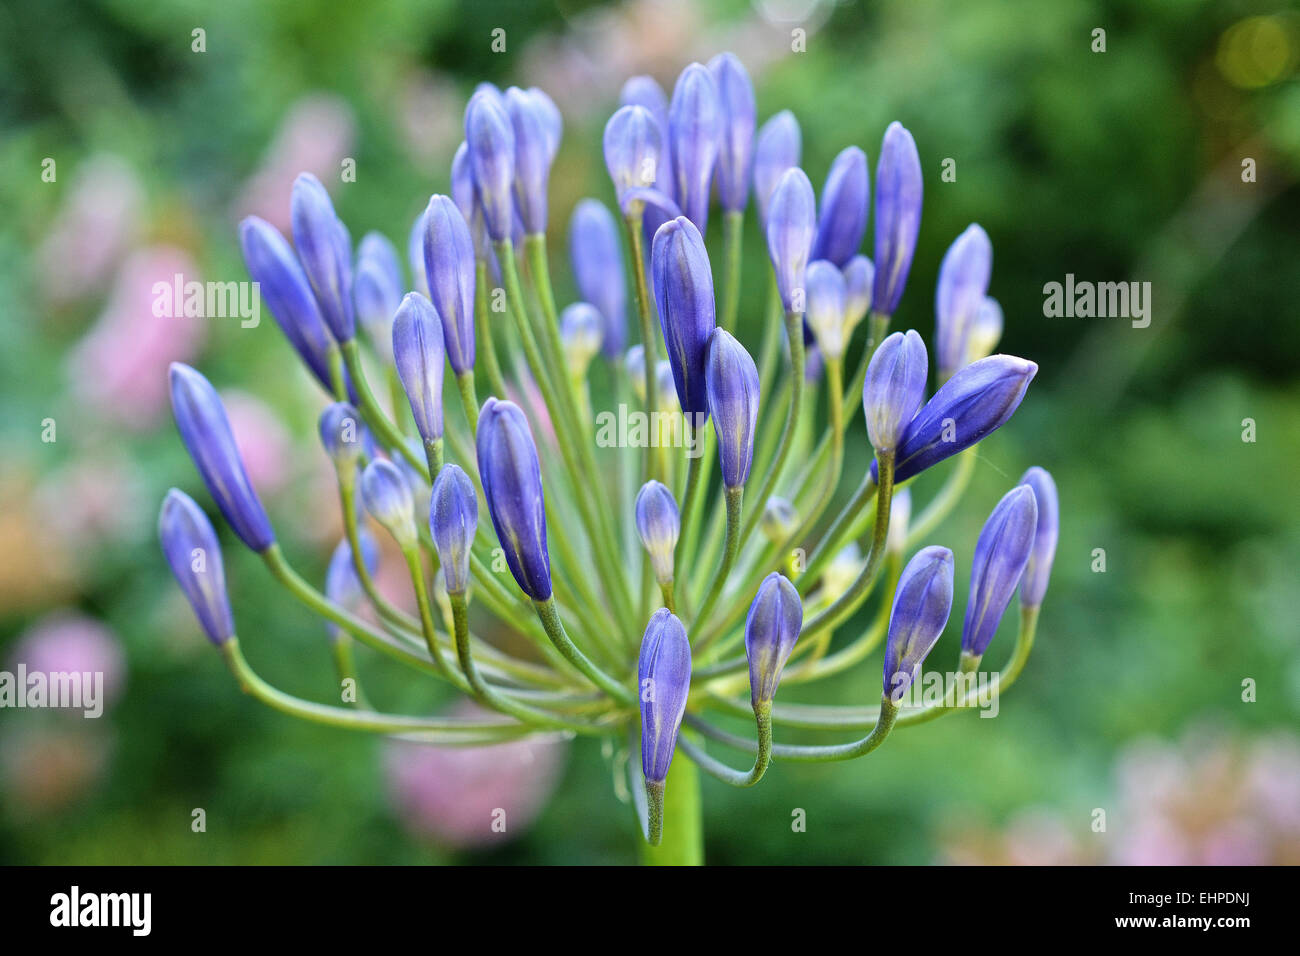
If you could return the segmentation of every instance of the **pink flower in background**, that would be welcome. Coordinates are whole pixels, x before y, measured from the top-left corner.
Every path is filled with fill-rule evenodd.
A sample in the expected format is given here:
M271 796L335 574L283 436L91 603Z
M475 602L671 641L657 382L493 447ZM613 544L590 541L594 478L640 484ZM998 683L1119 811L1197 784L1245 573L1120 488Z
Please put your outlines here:
M60 305L100 291L138 231L144 192L134 171L120 157L104 154L89 158L76 169L68 194L44 240L36 251L35 260L46 297L53 304Z
M282 488L291 475L292 441L289 432L266 403L251 394L236 389L224 389L219 394L224 404L236 442L251 482L259 492L270 493Z
M455 150L463 135L462 118L466 101L454 82L447 77L427 70L417 69L406 76L397 101L396 124L401 129L411 153L421 162L442 164Z
M554 739L537 737L484 748L442 748L406 741L389 741L386 746L384 766L391 802L408 831L454 848L471 849L503 843L518 837L532 824L557 786L565 745ZM462 717L484 713L471 705L460 705L455 712ZM493 821L502 817L498 811L504 811L504 833L494 829Z
M103 448L74 458L66 465L46 476L33 492L32 509L38 523L60 539L79 564L104 542L116 542L128 537L139 528L144 504L141 478L136 463L116 450Z
M28 673L83 673L102 674L105 707L119 699L125 685L126 663L124 650L118 636L101 622L75 612L59 611L42 618L20 638L10 654L10 670L20 662L24 664Z
M173 284L175 275L182 274L187 282L199 279L193 260L185 251L169 246L148 247L133 254L123 266L105 312L72 351L67 364L74 396L81 405L105 420L141 431L157 424L168 404L167 368L172 361L192 361L205 337L207 319L154 315L155 283Z

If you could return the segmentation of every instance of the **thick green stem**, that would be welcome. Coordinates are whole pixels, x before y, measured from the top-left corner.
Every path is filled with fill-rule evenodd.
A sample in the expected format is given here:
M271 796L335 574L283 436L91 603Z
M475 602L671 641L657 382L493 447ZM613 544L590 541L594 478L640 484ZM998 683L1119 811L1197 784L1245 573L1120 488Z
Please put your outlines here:
M659 866L697 866L703 864L703 842L702 809L699 770L691 760L674 759L663 787L660 820L661 831L659 845L653 846L641 839L641 857L643 864Z

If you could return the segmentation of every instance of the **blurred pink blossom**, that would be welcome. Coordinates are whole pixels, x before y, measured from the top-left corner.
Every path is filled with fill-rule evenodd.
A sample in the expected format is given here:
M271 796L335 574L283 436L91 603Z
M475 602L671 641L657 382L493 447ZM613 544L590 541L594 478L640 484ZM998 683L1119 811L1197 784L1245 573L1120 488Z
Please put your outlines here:
M137 531L144 503L142 483L137 464L128 457L112 449L105 448L73 458L68 464L45 476L33 493L33 511L40 526L59 538L74 557L83 559L104 543L120 541Z
M219 393L225 407L237 445L252 483L259 492L271 493L284 486L290 476L293 451L290 433L267 404L251 394L235 389L224 389Z
M28 673L103 673L103 702L107 707L119 699L125 685L126 663L124 650L118 636L100 621L72 611L57 611L42 618L19 639L10 654L10 668L23 662Z

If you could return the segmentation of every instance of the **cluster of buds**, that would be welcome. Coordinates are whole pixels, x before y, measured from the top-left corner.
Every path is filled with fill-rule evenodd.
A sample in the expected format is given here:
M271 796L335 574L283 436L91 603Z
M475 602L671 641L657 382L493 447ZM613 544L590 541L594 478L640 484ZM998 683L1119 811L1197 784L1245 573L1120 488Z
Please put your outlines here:
M264 683L241 654L216 533L202 509L179 489L169 492L160 515L161 546L199 621L246 691L284 712L322 723L450 745L485 745L543 732L640 741L641 764L626 760L645 838L658 845L665 829L665 793L675 753L737 787L757 784L773 760L841 760L869 754L893 730L959 709L961 698L914 707L903 699L950 617L955 561L947 547L918 547L961 497L974 467L973 446L1010 420L1038 368L1032 361L992 352L1001 333L1002 312L987 294L992 260L989 237L973 224L944 256L936 297L937 390L927 398L930 355L917 331L886 333L906 287L922 216L922 170L912 134L897 122L885 131L875 172L873 258L859 252L872 216L868 155L854 145L837 155L819 197L800 164L801 128L788 110L757 128L753 90L741 61L726 53L682 72L670 97L648 76L629 79L602 139L618 214L595 198L577 203L568 229L572 272L581 301L557 308L547 254L548 176L561 142L562 116L542 90L480 86L468 104L448 195L433 195L411 231L409 283L393 243L372 232L355 249L322 184L304 173L292 191L292 242L255 217L240 225L244 258L283 334L325 392L319 435L336 474L344 532L320 591L292 568L245 470L219 396L199 371L177 364L170 373L174 419L201 478L232 531L297 599L325 620L340 679L358 687L353 642L458 688L492 713L478 719L388 714L369 708L363 692L341 707L300 699ZM1057 499L1051 476L1035 467L995 507L976 544L958 668L975 671L1018 587L1022 626L999 687L1013 682L1029 654L1057 543ZM622 400L636 394L651 421L675 418L685 452L649 438L599 450L587 373L600 355ZM824 678L859 663L883 642L881 701L859 708L777 705L778 686ZM752 196L769 255L770 297L756 359L736 335L744 217ZM395 540L412 579L417 615L392 604L374 586L378 550L361 516L366 513ZM874 457L855 491L829 523L859 401ZM945 485L916 517L905 483L953 457ZM866 734L838 745L776 744L773 728ZM716 279L705 244L712 195L721 207L724 264ZM875 620L830 648L879 584L888 589ZM755 754L751 770L736 770L706 751L705 741ZM754 717L756 737L738 737L715 724L713 715ZM815 443L799 423L824 395L827 426ZM511 653L475 632L491 619L494 633L516 633ZM859 326L865 329L855 372L844 369Z

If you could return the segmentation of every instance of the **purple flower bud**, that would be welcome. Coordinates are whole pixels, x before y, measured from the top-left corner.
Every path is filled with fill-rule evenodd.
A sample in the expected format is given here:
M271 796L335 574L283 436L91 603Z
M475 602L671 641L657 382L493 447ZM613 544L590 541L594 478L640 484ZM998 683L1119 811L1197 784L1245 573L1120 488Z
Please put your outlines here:
M658 410L665 413L673 413L681 410L680 402L677 395L672 365L667 359L657 361L655 368L659 406Z
M722 479L728 490L742 487L748 479L752 463L760 393L760 386L757 368L752 358L742 345L726 330L717 327L712 334L706 359L705 378L709 409L717 436Z
M159 515L158 530L161 546L172 572L190 604L205 634L214 645L221 646L234 635L234 626L225 581L221 549L213 527L201 508L186 494L173 487L165 498Z
M716 325L714 289L710 265L701 233L687 217L678 217L660 227L654 238L651 259L652 281L668 357L681 407L692 427L699 428L708 416L708 400L705 383L705 364L709 340Z
M645 388L645 353L643 345L637 344L628 349L624 357L624 369L640 402L644 403L646 399Z
M276 228L263 220L250 215L240 223L240 243L248 271L285 336L311 372L326 391L332 393L328 354L333 343L308 280L294 251Z
M360 415L351 404L336 402L326 407L319 420L319 434L324 448L338 470L349 473L364 456L366 452L365 430Z
M892 606L885 652L883 672L883 692L895 702L899 702L915 678L917 670L941 635L948 621L953 600L954 559L951 551L945 547L931 546L918 551L902 571Z
M481 89L470 100L465 112L465 140L468 149L469 161L482 209L488 234L493 241L501 241L511 237L515 215L513 194L516 150L514 129L500 94Z
M626 297L625 276L617 226L613 216L603 204L593 199L583 199L575 206L570 223L570 256L575 281L580 297L596 307L603 319L603 353L612 361L624 351L626 340Z
M181 363L172 363L169 370L170 388L173 413L181 437L204 482L230 526L250 549L260 553L275 542L275 536L268 517L248 477L221 401L213 387L204 376L194 369Z
M339 542L332 554L326 573L324 593L328 599L355 614L363 608L365 595L361 582L357 575L349 542L345 538ZM379 548L373 537L363 528L358 528L358 536L364 564L372 579L378 568L380 553ZM332 640L338 641L344 632L331 621L327 621L325 626Z
M785 576L773 571L762 582L748 612L745 631L745 647L749 668L752 702L755 707L770 705L775 696L782 672L800 634L803 618L803 610L797 589Z
M798 515L793 505L788 499L778 496L771 496L766 503L760 525L765 536L771 543L782 543L798 528Z
M639 537L649 556L658 584L665 585L674 581L674 553L680 531L680 519L679 510L671 491L662 483L652 480L645 483L640 490L635 501L635 519Z
M477 529L478 505L474 485L466 473L459 466L449 463L441 469L433 486L429 518L431 534L442 567L447 593L463 594L469 586L471 549Z
M846 344L844 333L847 293L845 278L832 262L819 258L808 265L805 276L806 304L805 339L810 330L825 358L836 359L842 358Z
M1002 336L1004 321L1002 309L995 299L985 296L967 332L965 363L969 363L988 356L995 350Z
M707 69L702 64L692 63L682 72L675 87L669 109L668 140L676 199L684 214L703 234L707 227L710 188L723 128L723 117L717 89Z
M769 254L774 270L784 309L788 312L805 312L803 298L805 275L815 230L815 200L811 183L801 169L793 166L783 174L771 194L766 217L766 235Z
M554 161L563 135L563 117L558 107L550 96L538 87L530 87L526 93L533 99L534 107L541 118L545 133L550 162Z
M619 100L620 106L639 106L649 111L662 131L666 131L668 123L668 100L662 88L654 78L642 75L629 78L623 85Z
M1020 584L1020 600L1023 607L1038 607L1042 604L1048 585L1059 536L1059 503L1056 486L1049 472L1037 466L1030 468L1021 479L1021 484L1029 486L1033 491L1037 506L1037 520L1032 549Z
M866 154L857 146L850 146L839 153L833 162L822 191L820 214L811 255L813 259L827 259L842 268L858 251L866 228L869 196L869 177Z
M716 88L722 115L722 125L716 171L718 194L722 209L729 211L743 211L748 200L756 116L754 89L744 66L734 54L725 51L709 61L708 68Z
M584 301L568 305L560 315L560 335L566 359L571 373L580 377L585 374L590 361L601 349L604 332L604 319L594 306Z
M1038 368L1036 363L1012 356L998 354L978 361L964 368L942 385L905 429L896 454L895 482L901 483L943 460L979 442L1005 423L1018 407ZM874 477L876 466L874 461L871 466Z
M443 436L443 421L444 341L442 327L433 306L421 294L412 292L403 298L393 322L392 345L396 370L408 399L418 431L425 442L434 442Z
M861 255L855 255L842 270L846 288L845 311L845 336L846 342L854 329L866 316L871 306L875 273L875 268L871 260Z
M424 256L431 301L442 323L443 337L448 360L455 374L459 375L473 368L475 357L474 301L476 277L473 245L467 224L453 201L445 195L433 195L425 213L425 233Z
M548 206L548 183L552 157L553 129L537 98L522 89L511 87L505 92L505 100L513 131L515 148L515 170L514 189L515 201L527 234L543 234L546 230ZM558 135L553 141L558 147Z
M353 297L356 315L369 337L377 353L386 364L392 364L391 341L391 322L402 296L403 281L397 253L391 242L379 232L369 232L363 238L359 247L353 287Z
M477 457L482 487L494 528L510 569L521 589L535 601L546 601L552 594L543 491L537 449L524 413L514 403L489 397L482 407L477 432Z
M979 535L972 564L971 582L962 635L962 652L977 657L982 656L994 635L1028 562L1033 545L1038 517L1038 510L1033 487L1023 484L1009 491L994 509Z
M291 202L291 219L295 247L320 309L324 322L339 342L346 342L355 337L355 317L352 299L351 243L346 229L336 215L328 193L318 179L309 173L301 173L294 182Z
M947 379L965 364L967 334L986 295L992 267L992 246L985 231L973 223L950 246L941 264L936 294L936 319L935 342L940 379Z
M766 223L767 211L771 196L782 176L790 169L798 166L801 159L801 131L797 120L789 110L784 110L771 117L760 129L755 142L753 165L754 193L760 224Z
M896 450L905 430L924 403L928 373L928 356L921 336L912 329L905 334L896 331L884 339L871 358L864 383L863 397L865 422L871 444L879 454Z
M413 498L406 478L396 465L386 459L376 459L368 464L362 474L361 496L365 509L380 525L384 527L403 548L415 546L417 539Z
M665 781L673 756L690 688L691 666L690 646L685 629L680 620L665 608L660 608L651 617L643 636L638 663L638 679L642 732L642 767L646 782L660 785Z
M904 289L916 247L922 208L923 184L919 157L911 133L896 121L886 129L877 166L876 188L874 261L876 265L873 308L882 315L892 315L896 310Z
M652 114L642 106L624 106L615 112L605 127L603 145L605 161L616 195L620 200L628 190L653 186L659 174L663 145L663 132Z

